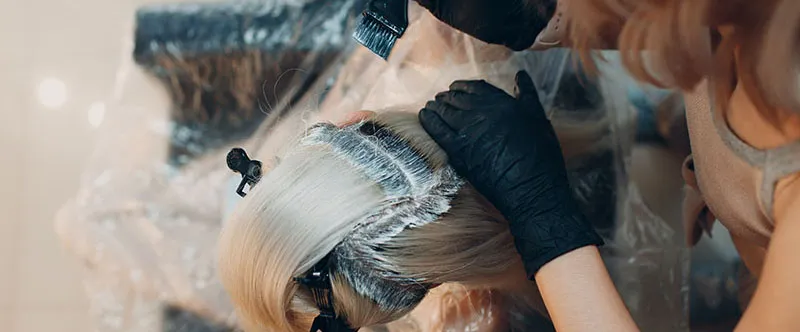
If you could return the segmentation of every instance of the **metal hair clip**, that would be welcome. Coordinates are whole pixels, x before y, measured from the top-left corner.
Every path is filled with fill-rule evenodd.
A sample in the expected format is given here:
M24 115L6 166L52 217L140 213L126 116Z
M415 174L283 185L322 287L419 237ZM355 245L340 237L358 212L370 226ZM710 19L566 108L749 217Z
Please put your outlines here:
M227 155L227 165L233 171L242 175L242 179L237 189L236 193L242 197L245 197L244 189L245 185L249 185L251 187L258 183L262 175L262 163L259 161L250 159L242 148L233 148Z
M327 255L311 269L304 277L294 278L295 282L308 288L311 292L317 307L319 310L319 314L314 320L311 327L310 332L356 332L357 330L349 327L347 323L341 316L337 317L334 307L332 289L329 273L329 258Z

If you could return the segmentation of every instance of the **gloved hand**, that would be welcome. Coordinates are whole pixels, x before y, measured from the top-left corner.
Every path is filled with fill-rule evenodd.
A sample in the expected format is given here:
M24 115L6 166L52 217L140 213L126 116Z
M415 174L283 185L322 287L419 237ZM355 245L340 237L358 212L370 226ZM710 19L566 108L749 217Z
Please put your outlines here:
M427 9L440 20L454 28L488 43L504 45L516 51L520 51L531 47L540 31L546 27L555 10L557 0L415 0L421 5Z
M546 263L570 251L589 245L602 245L603 241L579 210L569 185L563 156L553 128L546 116L533 83L528 74L522 71L517 74L517 96L513 97L484 81L457 81L451 84L449 91L440 93L422 109L419 115L422 126L446 152L454 169L462 175L508 219L517 249L521 255L530 279Z

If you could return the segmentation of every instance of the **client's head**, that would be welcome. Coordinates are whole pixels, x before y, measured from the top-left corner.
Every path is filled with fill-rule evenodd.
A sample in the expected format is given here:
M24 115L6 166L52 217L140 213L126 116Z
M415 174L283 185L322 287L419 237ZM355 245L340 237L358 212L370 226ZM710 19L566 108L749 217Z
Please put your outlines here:
M293 279L305 276L320 260L327 259L335 311L352 327L364 327L391 322L410 312L436 285L453 282L489 289L515 288L525 277L505 221L467 184L462 181L447 164L446 155L423 130L413 113L387 112L342 128L327 124L313 126L291 151L252 188L225 226L220 243L220 272L222 281L246 326L263 331L307 331L318 311L309 289Z

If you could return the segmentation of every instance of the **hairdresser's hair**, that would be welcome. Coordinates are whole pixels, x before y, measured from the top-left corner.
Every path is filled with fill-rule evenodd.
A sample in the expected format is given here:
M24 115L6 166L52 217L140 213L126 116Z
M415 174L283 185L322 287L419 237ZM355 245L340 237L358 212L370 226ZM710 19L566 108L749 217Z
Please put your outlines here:
M308 291L292 279L302 276L325 256L333 252L331 272L335 309L352 327L364 327L391 322L410 312L434 286L444 283L457 283L470 287L498 290L517 295L523 293L538 296L534 284L527 280L505 220L469 184L461 183L449 198L449 211L436 215L405 215L404 225L390 236L353 238L353 233L367 234L364 219L403 203L391 199L387 185L394 173L378 169L380 155L352 148L348 151L337 150L334 144L302 144L318 130L329 130L329 141L344 137L344 129L324 125L312 127L298 145L261 179L246 196L225 226L220 241L220 272L222 282L232 299L245 326L260 331L307 331L318 311ZM382 151L411 179L425 173L448 174L446 155L423 130L414 114L409 112L385 112L365 122L403 141L417 157L397 156L400 152ZM382 136L359 133L366 144L375 144ZM425 165L415 164L414 157Z
M760 112L775 125L789 114L800 114L800 92L798 84L798 59L800 55L800 0L568 0L563 2L568 16L573 18L569 25L570 44L580 51L581 58L589 69L595 69L590 50L615 45L620 49L623 63L635 77L661 87L691 90L704 79L711 78L718 107L726 107L736 78ZM738 59L734 60L734 53L738 51ZM709 40L713 40L715 45L709 45Z

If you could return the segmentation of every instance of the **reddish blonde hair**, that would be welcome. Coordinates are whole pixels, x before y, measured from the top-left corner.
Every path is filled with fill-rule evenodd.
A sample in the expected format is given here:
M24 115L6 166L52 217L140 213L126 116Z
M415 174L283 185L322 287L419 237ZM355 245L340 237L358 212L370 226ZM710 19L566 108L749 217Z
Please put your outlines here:
M800 91L798 87L798 67L800 31L800 0L564 0L570 20L569 32L570 44L577 49L584 64L591 72L596 70L590 50L616 45L620 51L623 64L636 78L660 87L692 90L702 79L709 78L715 83L713 88L721 107L725 107L735 82L741 84L750 98L763 115L773 123L777 123L786 117L800 115ZM713 50L708 43L710 33L714 38Z

